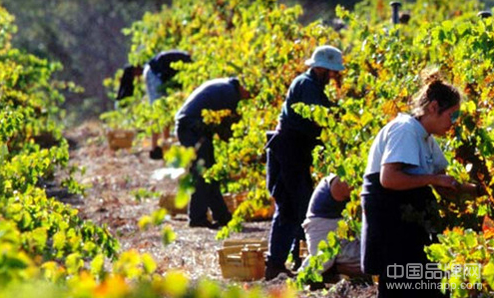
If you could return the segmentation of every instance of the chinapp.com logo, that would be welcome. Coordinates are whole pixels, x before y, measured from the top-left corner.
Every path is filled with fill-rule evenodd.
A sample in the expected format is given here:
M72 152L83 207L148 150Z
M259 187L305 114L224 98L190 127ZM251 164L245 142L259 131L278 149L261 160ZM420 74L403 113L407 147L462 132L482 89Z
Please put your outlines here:
M405 265L393 264L387 266L387 276L391 281L387 283L389 289L448 289L482 289L481 278L481 264L474 263L460 264L453 264L450 271L445 271L441 270L439 264L435 263L429 263L425 264L419 263L409 263ZM449 280L451 277L456 277L460 280L469 281L474 281L476 282L450 283L442 283L443 280ZM392 280L396 280L396 282L392 282Z

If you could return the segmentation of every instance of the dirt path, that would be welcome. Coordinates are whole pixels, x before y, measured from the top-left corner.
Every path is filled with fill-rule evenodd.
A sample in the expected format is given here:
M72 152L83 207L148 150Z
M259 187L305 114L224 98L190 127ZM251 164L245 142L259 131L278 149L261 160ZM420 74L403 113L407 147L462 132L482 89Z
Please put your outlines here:
M135 249L142 253L150 253L158 264L158 272L162 273L169 269L179 269L184 271L194 280L200 277L205 277L227 283L231 282L222 278L217 251L223 244L215 239L217 231L204 228L188 228L186 214L168 216L165 224L170 225L176 234L176 241L164 247L161 237L161 227L154 227L142 232L137 225L142 216L150 214L159 208L159 199L145 196L137 200L136 192L146 193L173 194L176 190L176 182L170 178L156 180L152 178L154 171L164 167L164 162L151 160L148 155L149 145L144 142L136 142L132 148L115 151L109 149L101 123L89 122L67 132L66 136L77 144L70 152L70 165L84 169L75 176L79 182L89 186L84 198L70 201L80 210L81 217L101 225L107 225L120 242L122 251ZM244 223L244 232L232 234L231 239L268 238L270 221ZM345 285L344 295L329 296L322 291L307 293L300 293L301 297L374 297L374 289L366 290L364 294L359 294L355 291L349 296L350 286ZM252 284L261 284L266 287L277 287L284 284L284 280L275 280L268 283L261 280Z
M136 199L136 192L148 193L157 193L165 195L176 193L176 181L166 177L162 180L156 180L152 178L154 171L164 167L164 162L150 159L148 153L148 148L141 148L147 144L138 143L133 148L115 151L109 149L101 124L94 122L89 122L68 132L65 136L77 142L77 146L70 151L70 164L85 169L76 176L79 182L86 185L90 185L83 200L76 206L80 211L81 216L101 225L106 224L114 235L118 238L122 246L122 250L135 249L141 252L148 252L157 260L160 273L170 268L185 270L193 279L204 275L214 279L222 279L216 250L221 247L221 242L214 239L217 231L204 228L188 228L187 219L185 213L167 217L166 223L172 227L177 237L176 241L169 245L163 246L159 228L151 228L146 231L139 230L137 223L142 216L150 214L159 208L159 198L147 197ZM254 238L267 238L270 222L263 222L245 223L245 228L243 233L231 235L233 239Z

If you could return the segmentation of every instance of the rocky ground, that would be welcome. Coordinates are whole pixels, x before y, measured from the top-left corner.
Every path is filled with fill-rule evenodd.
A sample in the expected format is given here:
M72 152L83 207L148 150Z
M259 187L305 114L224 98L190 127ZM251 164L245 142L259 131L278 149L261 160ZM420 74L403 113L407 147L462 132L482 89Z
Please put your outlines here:
M107 225L120 242L122 251L132 249L151 254L157 262L159 272L164 272L169 269L179 269L185 272L193 279L207 277L225 284L238 283L245 287L260 285L267 290L276 290L282 288L287 283L283 277L268 282L262 279L254 282L239 282L222 278L217 249L222 248L222 241L215 240L217 231L204 228L188 228L185 213L167 217L165 224L171 226L176 234L176 240L171 244L165 246L162 242L161 231L162 227L156 227L143 231L139 229L138 222L141 217L150 214L159 208L159 197L150 197L150 194L172 195L176 190L176 181L170 178L158 179L152 175L165 166L163 161L156 161L149 158L149 142L136 140L132 148L114 151L109 148L102 125L97 122L88 122L65 133L66 137L71 140L70 164L81 169L76 176L77 180L88 187L84 197L74 196L64 199L79 209L82 217L102 225ZM338 283L329 286L329 290L307 291L299 291L299 297L375 297L376 290L374 286L353 285L350 281L343 280ZM270 225L269 221L245 222L243 232L232 234L230 239L267 238Z

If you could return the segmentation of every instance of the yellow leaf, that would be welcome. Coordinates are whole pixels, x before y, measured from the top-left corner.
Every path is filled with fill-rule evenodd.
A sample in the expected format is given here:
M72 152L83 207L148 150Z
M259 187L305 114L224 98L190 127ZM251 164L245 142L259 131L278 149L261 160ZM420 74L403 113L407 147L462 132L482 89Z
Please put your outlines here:
M384 114L390 116L395 116L398 114L399 110L397 106L394 101L390 100L388 101L387 101L382 105L382 109Z
M146 273L151 274L156 270L157 266L154 260L150 254L146 253L145 252L142 256L142 260L144 268L146 272Z
M164 277L164 290L167 295L165 296L174 297L182 297L186 292L189 284L189 280L182 272L173 270L166 273Z
M374 119L373 118L372 114L366 111L365 110L361 116L361 126L364 127L370 122Z

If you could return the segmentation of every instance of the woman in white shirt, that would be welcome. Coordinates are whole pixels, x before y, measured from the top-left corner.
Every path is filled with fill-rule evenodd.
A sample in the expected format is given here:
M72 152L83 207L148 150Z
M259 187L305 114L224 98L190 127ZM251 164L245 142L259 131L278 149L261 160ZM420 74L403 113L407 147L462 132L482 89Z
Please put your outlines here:
M362 230L361 263L363 272L379 276L379 297L440 297L440 291L431 290L440 280L428 280L424 274L430 270L440 270L429 262L424 251L424 246L432 243L431 216L431 206L436 202L430 185L441 191L447 189L454 192L476 193L476 186L472 184L460 184L451 176L444 173L448 163L432 135L443 136L450 130L458 115L461 96L456 88L442 81L436 71L425 78L425 85L416 96L414 100L415 107L411 115L400 114L379 132L372 145L369 153L362 194L363 220ZM406 290L389 289L406 283L410 284L402 287L411 287Z

